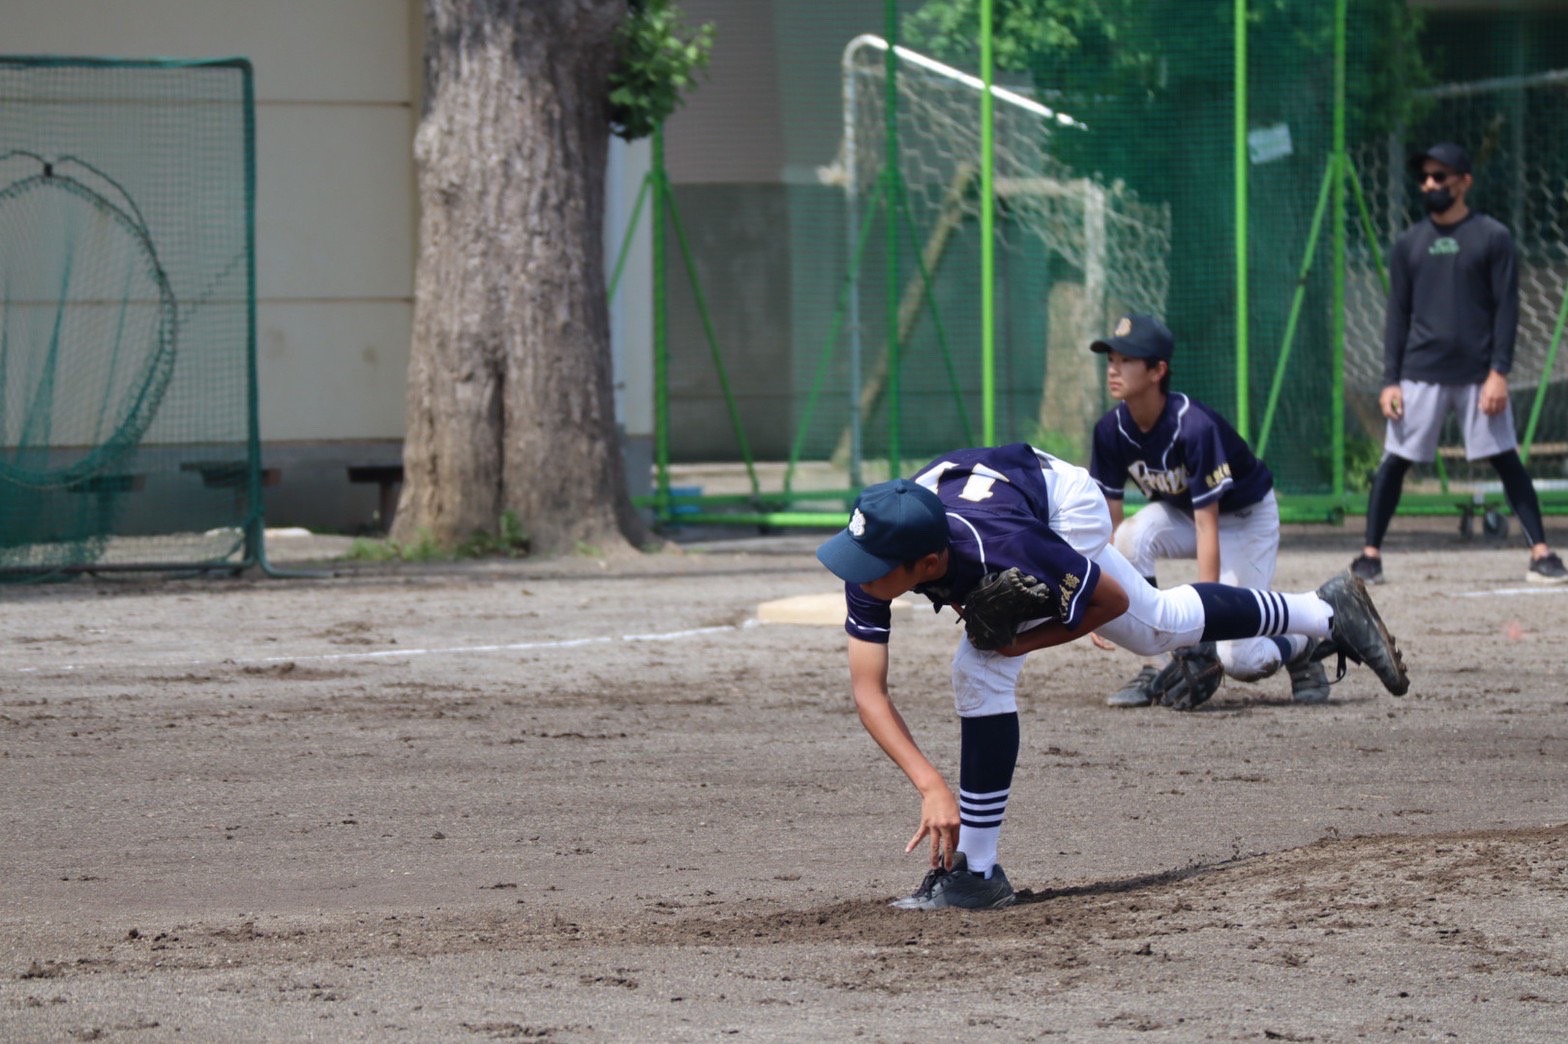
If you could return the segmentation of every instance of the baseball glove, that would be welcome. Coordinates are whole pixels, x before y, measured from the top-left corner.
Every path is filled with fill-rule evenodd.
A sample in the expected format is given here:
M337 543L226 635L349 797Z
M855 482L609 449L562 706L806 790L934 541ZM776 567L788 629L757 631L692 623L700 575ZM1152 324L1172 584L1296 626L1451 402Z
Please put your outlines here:
M963 605L962 613L969 641L976 649L988 651L1000 649L1015 642L1019 624L1054 614L1050 589L1032 576L1014 567L983 576Z
M1223 678L1223 667L1213 642L1206 642L1176 650L1171 653L1171 662L1162 669L1151 684L1151 703L1179 710L1192 710L1212 697L1219 687Z

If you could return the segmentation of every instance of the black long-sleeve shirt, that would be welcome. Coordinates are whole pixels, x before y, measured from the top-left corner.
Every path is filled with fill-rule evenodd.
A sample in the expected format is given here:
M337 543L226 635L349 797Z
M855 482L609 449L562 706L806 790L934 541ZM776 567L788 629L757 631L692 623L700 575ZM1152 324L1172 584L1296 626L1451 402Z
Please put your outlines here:
M1443 226L1428 218L1400 235L1390 256L1390 289L1385 326L1383 384L1391 385L1405 379L1442 384L1478 384L1493 370L1506 375L1511 369L1518 314L1518 291L1515 247L1506 225L1474 210L1455 225Z

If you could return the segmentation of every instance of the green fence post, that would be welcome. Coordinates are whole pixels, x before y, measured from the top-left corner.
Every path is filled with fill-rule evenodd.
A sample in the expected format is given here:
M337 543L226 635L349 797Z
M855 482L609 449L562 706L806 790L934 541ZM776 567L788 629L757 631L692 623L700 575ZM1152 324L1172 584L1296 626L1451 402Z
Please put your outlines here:
M1346 152L1346 38L1347 0L1336 0L1335 15L1333 129L1333 187L1331 341L1331 371L1334 375L1331 405L1332 492L1336 500L1342 501L1345 493L1344 366L1346 328L1345 307L1345 288L1346 276L1345 179L1348 167Z
M887 314L889 477L897 477L901 471L900 422L900 373L898 253L899 247L898 218L903 198L899 165L897 123L898 29L898 9L896 0L886 0L884 5L885 37L888 45L884 56L885 74L884 94L886 150L883 175L885 182L883 197L886 251L886 310Z
M995 391L995 292L994 224L995 214L994 181L994 117L992 36L993 0L980 0L981 127L980 131L981 153L980 213L981 235L981 296L982 436L985 446L996 442Z
M1250 430L1249 407L1249 374L1248 243L1247 96L1247 0L1234 0L1233 13L1234 28L1233 49L1234 134L1233 153L1236 289L1236 429L1246 438Z
M663 131L661 124L652 135L650 176L652 180L651 239L652 261L654 405L656 485L654 496L655 514L658 521L667 523L672 517L669 475L669 431L667 293L665 210L667 194Z
M1265 455L1276 408L1306 292L1307 279L1313 263L1323 220L1329 198L1335 163L1332 155L1325 167L1324 175L1315 207L1280 350L1255 451L1259 459Z
M1528 464L1530 451L1552 372L1555 364L1555 359L1563 337L1565 325L1568 321L1568 287L1566 287L1557 317L1550 345L1543 368L1541 377L1533 403L1522 445L1521 459Z

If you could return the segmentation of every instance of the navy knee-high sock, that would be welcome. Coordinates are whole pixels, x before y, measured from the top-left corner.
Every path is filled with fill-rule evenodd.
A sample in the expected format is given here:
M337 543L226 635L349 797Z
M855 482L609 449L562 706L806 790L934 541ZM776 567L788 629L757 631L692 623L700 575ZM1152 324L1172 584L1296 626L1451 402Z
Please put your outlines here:
M1205 613L1203 641L1222 641L1290 634L1320 637L1326 636L1331 610L1314 594L1286 594L1274 591L1242 588L1216 583L1199 582L1191 585L1198 594Z
M997 861L998 842L1020 744L1019 716L1016 712L961 719L961 757L959 791L961 823L958 850L965 855L970 871L987 876Z

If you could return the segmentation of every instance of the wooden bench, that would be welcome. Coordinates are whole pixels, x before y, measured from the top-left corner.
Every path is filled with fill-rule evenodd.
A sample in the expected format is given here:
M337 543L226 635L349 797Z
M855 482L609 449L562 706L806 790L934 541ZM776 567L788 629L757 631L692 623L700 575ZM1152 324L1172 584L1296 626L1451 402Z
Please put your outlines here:
M199 472L204 487L215 488L243 489L247 486L249 477L249 462L242 460L225 460L221 461L188 461L180 465L181 472ZM281 468L263 468L261 472L261 486L266 487L275 487L281 482Z
M1530 449L1530 461L1534 461L1543 458L1556 458L1568 456L1568 442L1536 442ZM1465 446L1442 446L1438 448L1438 455L1445 460L1465 461Z
M404 478L403 464L378 464L374 465L352 465L347 468L349 482L356 484L376 484L379 488L378 496L379 518L382 526L389 532L397 504L398 489Z
M106 474L90 476L65 488L71 493L120 494L141 491L145 486L146 474Z

